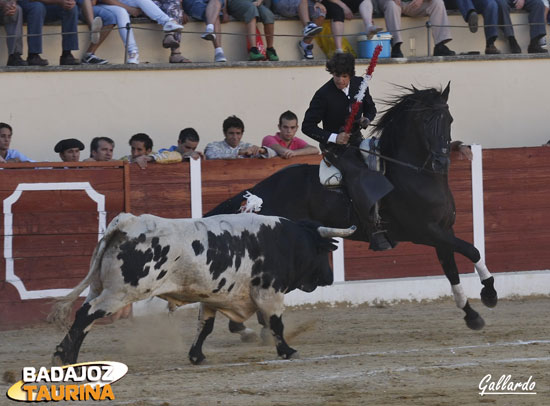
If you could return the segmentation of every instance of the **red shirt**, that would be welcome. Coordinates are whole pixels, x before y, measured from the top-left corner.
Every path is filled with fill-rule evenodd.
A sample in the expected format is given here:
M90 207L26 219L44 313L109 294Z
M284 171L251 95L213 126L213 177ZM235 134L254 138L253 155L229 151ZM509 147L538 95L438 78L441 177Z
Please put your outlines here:
M285 141L281 138L279 132L272 136L266 136L262 141L262 146L269 147L277 143L282 146L291 150L295 150L302 149L308 146L307 142L295 136L291 141L289 146L287 146Z

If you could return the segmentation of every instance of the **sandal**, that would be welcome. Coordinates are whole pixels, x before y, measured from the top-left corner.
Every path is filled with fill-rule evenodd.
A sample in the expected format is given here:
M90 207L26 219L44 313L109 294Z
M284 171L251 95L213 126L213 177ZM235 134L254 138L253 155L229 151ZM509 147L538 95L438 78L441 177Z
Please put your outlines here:
M170 55L169 62L172 63L191 63L191 60L190 60L186 58L180 53L173 53Z

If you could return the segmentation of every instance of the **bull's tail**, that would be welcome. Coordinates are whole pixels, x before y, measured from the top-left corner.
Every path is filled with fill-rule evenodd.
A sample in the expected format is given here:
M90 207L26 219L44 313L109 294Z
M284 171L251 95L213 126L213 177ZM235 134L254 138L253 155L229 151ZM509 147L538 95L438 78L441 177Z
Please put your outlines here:
M118 230L122 221L131 215L124 213L114 218L109 225L104 235L95 248L91 259L89 272L85 278L67 295L60 298L56 298L47 319L51 323L55 324L62 328L66 328L69 322L69 318L73 304L84 290L92 283L93 278L98 276L101 268L101 264L105 250L109 245L109 243Z

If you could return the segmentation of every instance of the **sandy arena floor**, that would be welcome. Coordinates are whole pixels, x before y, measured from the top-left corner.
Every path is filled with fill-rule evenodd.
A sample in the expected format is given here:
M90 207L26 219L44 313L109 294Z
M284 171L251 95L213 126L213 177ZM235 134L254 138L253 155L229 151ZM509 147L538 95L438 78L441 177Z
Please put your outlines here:
M485 308L477 299L470 302L486 321L485 330L470 331L462 320L462 312L456 309L451 298L430 303L405 303L376 307L288 308L283 318L287 340L300 353L301 359L289 361L278 360L274 346L264 346L260 343L241 343L239 337L227 332L227 319L220 315L213 333L206 342L204 350L207 360L203 366L192 366L186 356L195 334L197 313L195 308L181 308L171 316L164 314L119 321L114 324L94 326L84 342L79 361L111 360L126 363L130 372L114 386L115 401L74 403L145 406L212 405L258 406L267 405L426 405L550 405L550 297L533 297L511 300L501 300L495 309ZM0 332L0 377L5 376L0 388L5 394L10 385L5 374L19 374L24 366L49 366L51 354L65 334L52 326L38 328ZM503 375L510 375L513 382L535 381L535 394L480 396L479 383L489 373L495 382ZM17 404L2 395L0 405ZM259 325L250 319L246 324L259 332Z

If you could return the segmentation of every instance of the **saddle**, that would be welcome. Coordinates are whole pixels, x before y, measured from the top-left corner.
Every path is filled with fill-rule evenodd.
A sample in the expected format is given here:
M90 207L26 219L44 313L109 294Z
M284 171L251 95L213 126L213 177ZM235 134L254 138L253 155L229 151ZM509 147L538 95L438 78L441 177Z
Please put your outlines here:
M368 151L379 152L378 148L379 138L371 137L362 140L359 146L361 150L361 154L365 163L370 170L384 174L385 171L384 162L380 160L378 156L362 151L364 150ZM341 186L343 177L339 169L333 165L323 156L319 166L319 178L322 185L328 188L335 188Z

